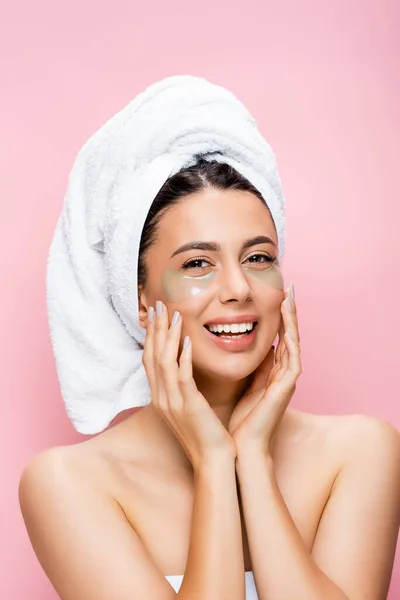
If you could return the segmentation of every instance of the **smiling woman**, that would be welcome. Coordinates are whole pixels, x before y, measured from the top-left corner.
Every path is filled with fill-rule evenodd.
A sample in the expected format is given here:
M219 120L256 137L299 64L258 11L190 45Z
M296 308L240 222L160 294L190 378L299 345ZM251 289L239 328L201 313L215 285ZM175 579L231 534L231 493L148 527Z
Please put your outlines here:
M34 457L22 473L19 491L20 505L34 551L62 600L171 600L175 598L205 600L385 600L390 581L400 520L400 435L388 422L361 415L316 415L289 408L301 372L299 320L293 287L283 283L283 196L274 158L244 107L227 92L196 78L179 77L156 84L95 138L101 144L88 143L75 167L64 210L55 233L49 264L48 295L50 323L62 392L71 421L80 432L100 434L74 446L53 448ZM125 417L104 431L115 415ZM149 152L148 163L139 163Z
M257 190L229 165L199 159L195 165L179 173L166 182L156 197L144 226L140 245L138 276L139 286L140 324L146 328L148 306L155 306L157 299L166 302L169 320L176 309L183 316L183 335L188 335L192 341L194 366L199 389L216 378L228 381L231 377L240 390L244 384L244 378L250 375L266 356L278 331L280 316L280 305L284 297L283 279L277 256L277 235L270 211ZM211 323L221 330L208 333ZM228 354L220 355L219 349L229 350ZM235 330L240 324L246 329L241 332Z

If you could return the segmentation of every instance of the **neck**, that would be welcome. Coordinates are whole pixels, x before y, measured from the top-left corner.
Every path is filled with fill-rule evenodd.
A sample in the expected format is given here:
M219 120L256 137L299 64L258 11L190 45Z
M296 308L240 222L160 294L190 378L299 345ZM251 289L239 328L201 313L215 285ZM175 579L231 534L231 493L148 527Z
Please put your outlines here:
M128 416L121 425L125 429L135 429L138 435L143 436L146 447L151 447L152 457L156 459L159 464L167 464L191 474L193 470L190 462L181 444L153 402L143 408L138 413ZM197 387L207 400L211 407L226 429L233 410L249 383L249 378L234 382L224 382L212 380L196 374L195 378Z
M228 428L229 421L233 410L248 386L250 380L250 376L244 379L234 382L211 379L200 374L194 373L197 387L202 395L206 398L211 407L221 421L225 428Z

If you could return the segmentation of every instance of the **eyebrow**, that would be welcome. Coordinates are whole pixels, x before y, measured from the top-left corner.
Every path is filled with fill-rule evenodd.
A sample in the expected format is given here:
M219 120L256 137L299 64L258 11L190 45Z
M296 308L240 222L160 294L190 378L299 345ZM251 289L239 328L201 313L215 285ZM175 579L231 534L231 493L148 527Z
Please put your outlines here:
M180 253L193 249L209 251L214 252L218 252L221 250L221 246L215 242L194 241L183 245L173 252L170 258L171 258ZM270 244L277 248L276 244L274 243L272 239L267 236L261 235L247 240L242 244L242 249L245 249L255 245L266 243Z

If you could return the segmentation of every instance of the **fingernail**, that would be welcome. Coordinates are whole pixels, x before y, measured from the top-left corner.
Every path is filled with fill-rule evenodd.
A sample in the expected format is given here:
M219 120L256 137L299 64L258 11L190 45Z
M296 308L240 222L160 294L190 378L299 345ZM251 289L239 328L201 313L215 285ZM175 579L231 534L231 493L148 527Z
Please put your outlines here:
M292 312L292 301L290 297L288 296L285 300L285 305L290 312Z
M149 306L148 313L148 322L152 322L154 318L154 308L151 306Z
M295 300L295 295L294 286L293 284L289 286L289 292L290 294L292 299Z
M176 325L179 321L180 317L180 313L177 311L175 311L173 315L172 321L172 325Z
M184 340L184 344L183 345L184 349L187 349L188 348L190 344L190 340L189 336L185 336Z
M163 307L162 306L162 302L160 301L156 301L156 315L158 318L162 316Z

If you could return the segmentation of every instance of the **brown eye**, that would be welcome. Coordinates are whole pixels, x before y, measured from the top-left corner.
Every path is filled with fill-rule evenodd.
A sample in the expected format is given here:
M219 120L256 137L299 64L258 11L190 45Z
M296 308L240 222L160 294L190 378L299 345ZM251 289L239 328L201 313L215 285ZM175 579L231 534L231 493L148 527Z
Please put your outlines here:
M276 258L269 256L269 255L257 253L249 257L248 260L251 264L255 264L260 265L269 264L269 265L275 262ZM256 260L251 260L254 259Z
M204 263L207 265L210 263L204 259L196 258L198 259L193 259L183 264L181 268L187 270L189 269L198 270L206 267L201 265Z

